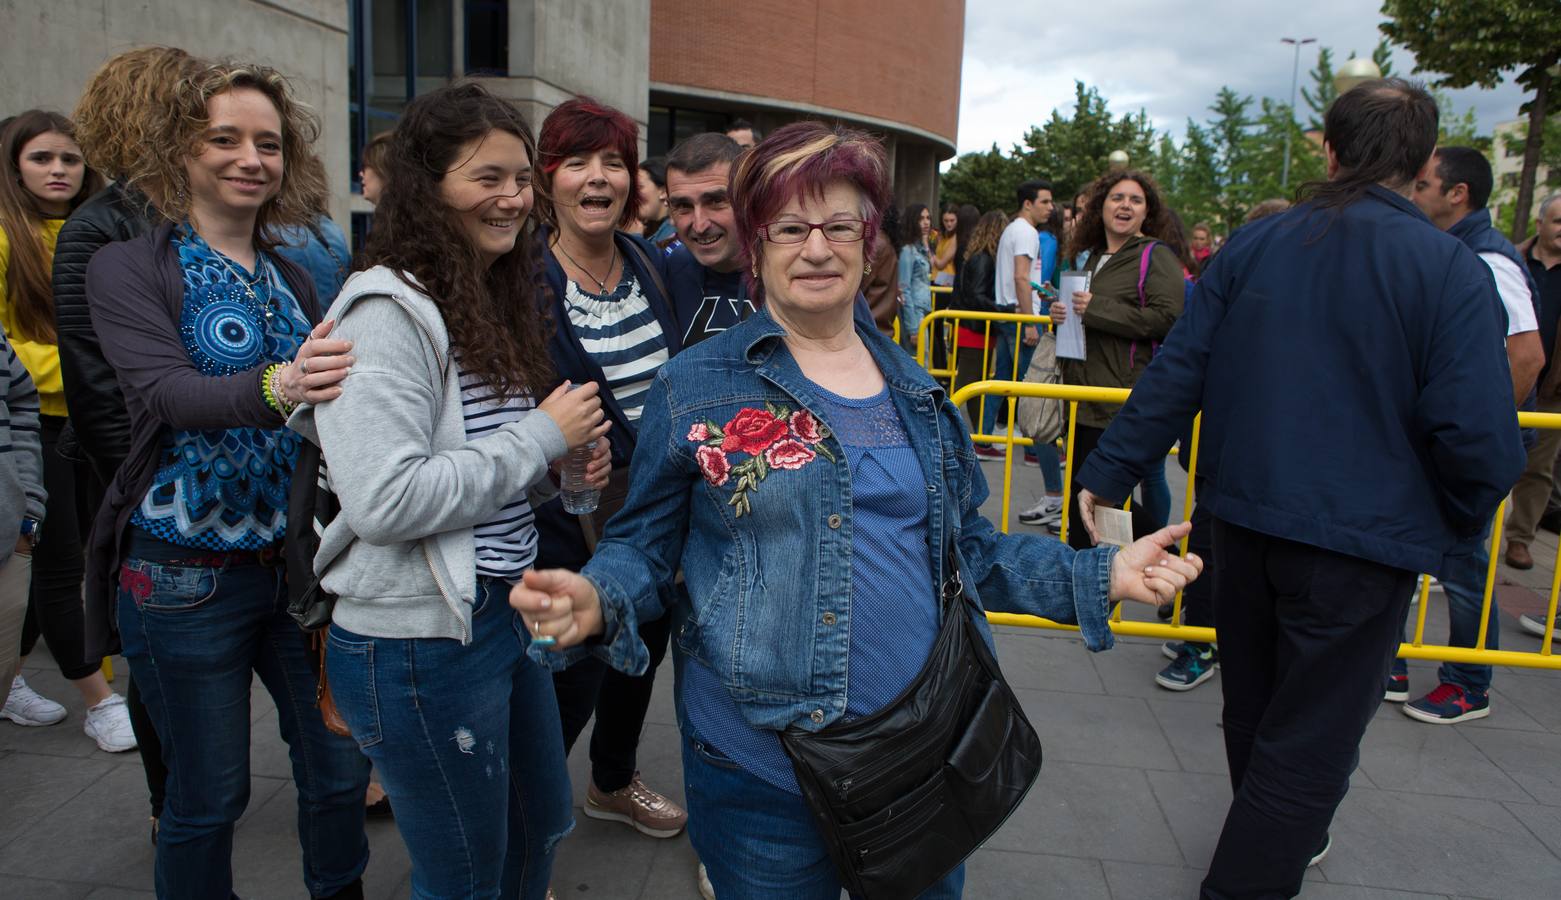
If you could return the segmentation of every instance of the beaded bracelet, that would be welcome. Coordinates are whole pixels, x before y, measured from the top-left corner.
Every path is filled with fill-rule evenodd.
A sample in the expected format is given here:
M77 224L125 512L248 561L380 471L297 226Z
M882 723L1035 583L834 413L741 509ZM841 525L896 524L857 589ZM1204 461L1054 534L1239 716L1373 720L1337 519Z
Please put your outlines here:
M265 370L262 377L262 391L266 404L285 418L290 416L296 405L289 402L283 393L280 386L280 374L286 364L274 363Z

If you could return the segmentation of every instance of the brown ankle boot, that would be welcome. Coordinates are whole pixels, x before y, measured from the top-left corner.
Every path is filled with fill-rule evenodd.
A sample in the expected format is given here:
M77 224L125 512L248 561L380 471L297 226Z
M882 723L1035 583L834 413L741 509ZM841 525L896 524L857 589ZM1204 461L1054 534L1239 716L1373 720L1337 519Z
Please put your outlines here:
M1506 564L1514 569L1527 570L1533 567L1533 560L1526 543L1509 540L1505 557Z

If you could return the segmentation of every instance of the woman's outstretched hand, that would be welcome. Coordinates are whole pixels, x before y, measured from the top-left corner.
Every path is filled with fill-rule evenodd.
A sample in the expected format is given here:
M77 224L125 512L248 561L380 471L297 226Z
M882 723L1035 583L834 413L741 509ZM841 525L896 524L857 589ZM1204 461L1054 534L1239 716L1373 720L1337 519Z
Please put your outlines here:
M1195 553L1183 558L1176 555L1175 544L1190 531L1190 523L1182 522L1161 529L1121 549L1114 558L1110 574L1109 599L1113 601L1129 600L1156 606L1171 603L1178 591L1197 578L1203 569L1203 561Z
M550 643L555 651L576 645L604 630L600 601L594 586L586 579L577 573L562 569L532 570L525 571L522 580L513 587L510 594L510 605L520 613L535 642Z

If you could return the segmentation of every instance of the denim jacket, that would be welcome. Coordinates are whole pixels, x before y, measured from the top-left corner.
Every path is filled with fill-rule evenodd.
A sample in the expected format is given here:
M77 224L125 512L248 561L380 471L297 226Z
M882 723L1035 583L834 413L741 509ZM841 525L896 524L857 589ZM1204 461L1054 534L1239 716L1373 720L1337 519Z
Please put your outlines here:
M649 653L637 633L637 623L661 616L682 592L657 590L684 571L689 608L675 610L677 647L715 671L748 720L760 728L819 730L844 713L850 629L852 490L847 458L826 422L819 419L812 389L781 339L784 331L764 309L746 321L685 351L661 369L647 397L632 465L634 476L624 508L608 525L595 555L583 571L600 595L606 630L592 649L617 669L636 675L647 668ZM923 471L928 509L928 563L935 584L943 583L945 556L940 549L953 540L964 588L986 609L1027 613L1078 625L1091 650L1110 648L1107 591L1114 548L1075 551L1051 537L1000 534L978 511L988 493L963 420L942 389L893 342L857 321L856 328L880 367ZM572 659L536 649L532 656L556 669ZM977 622L990 644L985 620Z

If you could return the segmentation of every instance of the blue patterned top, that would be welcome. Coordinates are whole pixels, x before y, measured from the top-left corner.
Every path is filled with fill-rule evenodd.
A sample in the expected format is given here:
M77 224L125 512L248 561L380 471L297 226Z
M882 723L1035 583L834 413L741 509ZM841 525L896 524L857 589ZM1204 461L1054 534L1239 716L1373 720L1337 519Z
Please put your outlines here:
M287 497L300 437L287 429L244 428L169 431L164 440L161 460L149 491L131 517L131 523L170 543L213 550L260 549L278 544L285 530ZM180 259L185 289L179 332L192 364L205 376L222 377L251 372L271 363L292 361L311 328L297 300L266 253L258 253L253 273L214 250L186 224L175 230L171 239ZM254 390L261 390L257 373Z
M815 411L831 427L845 452L851 476L852 555L846 722L868 715L890 704L919 674L936 639L940 624L928 544L927 498L924 475L887 388L871 399L847 399L810 384L821 402ZM800 794L794 772L776 734L749 725L716 674L696 659L684 661L682 688L685 712L701 739L757 777L792 794Z

